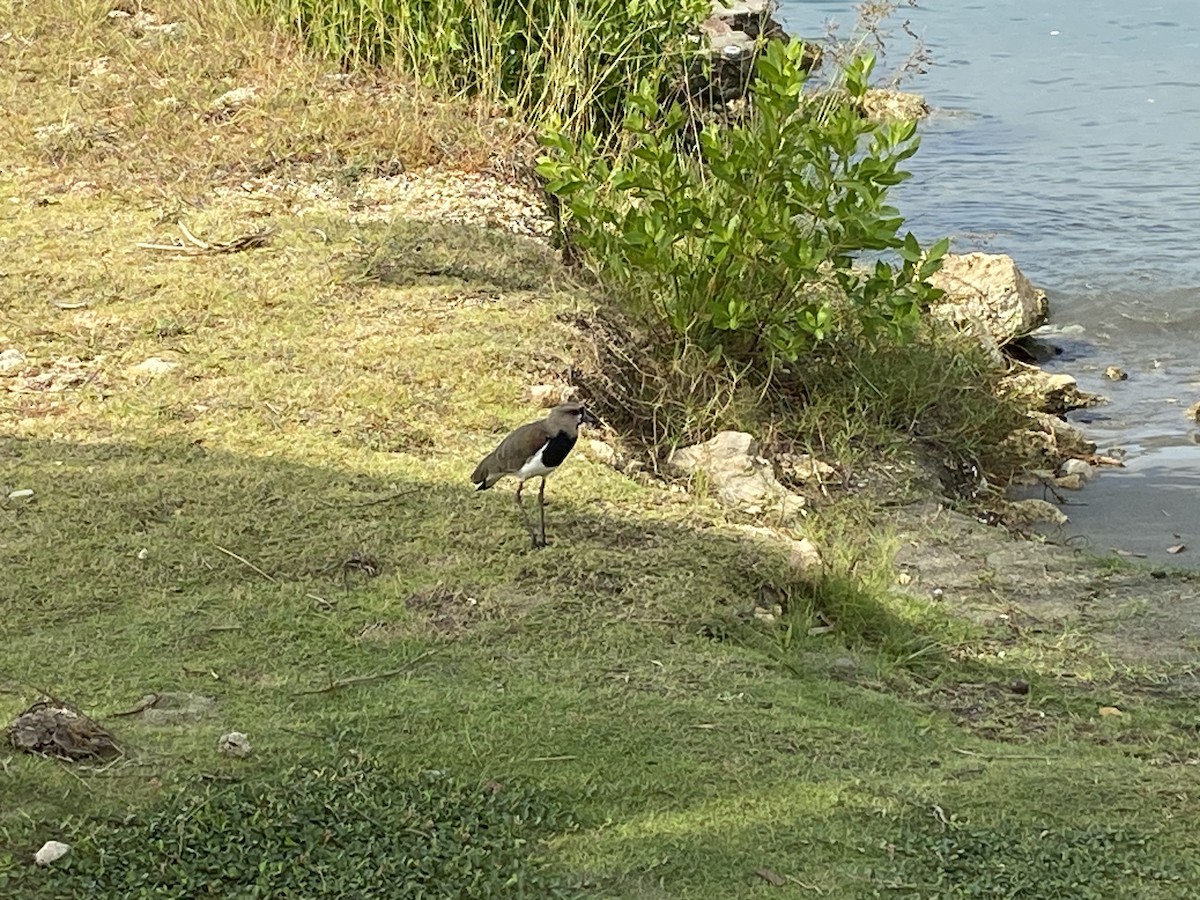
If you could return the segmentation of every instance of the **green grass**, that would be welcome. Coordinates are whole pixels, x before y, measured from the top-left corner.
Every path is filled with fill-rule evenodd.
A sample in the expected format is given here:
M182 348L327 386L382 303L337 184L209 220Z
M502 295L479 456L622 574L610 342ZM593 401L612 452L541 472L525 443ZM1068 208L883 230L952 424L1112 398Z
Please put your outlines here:
M737 520L707 501L621 475L578 452L550 483L547 550L532 551L506 487L475 494L466 476L504 431L537 413L521 398L528 385L566 378L589 352L589 336L573 325L594 303L540 248L467 225L363 222L345 195L296 215L303 190L259 206L233 195L225 156L206 156L175 133L195 164L177 184L155 166L115 190L104 180L137 158L135 136L89 180L93 156L47 161L18 124L6 124L0 149L21 165L5 170L0 228L6 290L0 347L20 347L28 363L1 385L0 427L0 718L9 721L47 690L102 721L125 749L114 763L74 766L6 751L0 757L0 894L25 897L115 896L112 879L174 871L175 859L219 861L249 891L310 891L319 870L369 897L372 852L433 872L465 896L519 896L483 877L503 861L504 873L589 898L978 896L1013 887L1016 868L1047 896L1189 897L1197 874L1195 717L1188 703L1160 698L1062 634L1022 637L957 620L946 610L890 590L885 519L838 508L810 520L830 571L804 580L731 527ZM50 122L99 99L71 94L48 74L52 57L76 62L112 36L101 18L77 20L21 5L11 28L38 41L21 51L36 80L0 66L0 94L25 94L21 123ZM134 246L171 235L180 211L195 234L225 240L268 221L278 229L266 249L180 261ZM214 711L192 722L159 726L128 712L148 692L189 691L216 699ZM238 833L301 841L310 855L272 845L269 865L229 851L228 824ZM364 791L320 806L319 772L360 773ZM76 845L65 866L39 871L28 860L48 838ZM219 735L246 731L254 750L244 761L218 754ZM233 52L197 18L188 53ZM326 832L344 836L352 864L325 869ZM136 66L160 59L153 47L113 45ZM131 369L153 355L180 365L154 378ZM324 164L295 160L280 177L314 179ZM1078 687L1057 673L1082 661L1092 666ZM832 634L807 634L818 613L840 623ZM785 606L780 622L756 621L754 608ZM236 139L254 145L257 127L242 121ZM368 159L386 159L391 148L363 145ZM180 67L178 91L202 89ZM1124 717L1099 717L1098 705L1121 706ZM482 822L477 841L454 826ZM1005 688L1019 677L1032 685L1026 695ZM248 71L267 63L247 50ZM369 130L350 116L346 133Z
M686 69L695 67L695 45L689 40L690 32L710 13L704 0L649 0L636 4L599 0L530 0L518 3L501 0L449 0L415 5L389 0L339 0L330 3L307 0L251 0L246 5L273 17L282 27L298 32L313 49L347 66L384 66L437 87L442 92L475 97L539 127L551 117L562 120L573 133L610 129L622 119L626 91L643 80L679 82Z

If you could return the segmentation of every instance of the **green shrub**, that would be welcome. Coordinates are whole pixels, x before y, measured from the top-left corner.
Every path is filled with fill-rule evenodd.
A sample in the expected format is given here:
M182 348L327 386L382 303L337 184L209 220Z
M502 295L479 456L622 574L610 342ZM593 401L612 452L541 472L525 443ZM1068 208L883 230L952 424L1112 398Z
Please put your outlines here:
M402 0L249 0L253 7L297 28L316 50L348 64L392 64L449 94L469 94L513 108L532 124L539 123L553 110L581 128L603 129L619 121L627 90L643 82L658 83L669 66L679 67L695 46L686 38L694 25L708 14L709 4L701 0Z
M353 759L332 767L302 766L274 778L189 787L172 794L157 812L115 825L106 825L79 842L64 864L43 873L52 896L84 898L304 897L411 898L561 897L567 895L536 854L536 839L568 825L540 797L518 786L465 781L435 772L408 779Z
M603 284L652 327L665 323L672 338L694 343L730 361L796 359L817 342L840 333L906 336L918 321L921 306L938 295L925 280L938 269L948 245L943 239L926 252L910 233L901 233L902 217L887 201L888 189L910 176L898 167L918 149L914 122L876 123L863 118L857 110L875 60L869 54L856 57L844 66L844 92L814 103L804 92L803 45L772 42L758 60L750 116L741 124L705 126L696 136L696 153L686 153L693 119L677 104L663 112L649 90L635 94L625 125L632 144L615 164L592 135L576 142L566 130L551 130L544 139L550 150L538 166L551 191L565 203L572 235ZM894 253L899 265L867 257L885 252Z

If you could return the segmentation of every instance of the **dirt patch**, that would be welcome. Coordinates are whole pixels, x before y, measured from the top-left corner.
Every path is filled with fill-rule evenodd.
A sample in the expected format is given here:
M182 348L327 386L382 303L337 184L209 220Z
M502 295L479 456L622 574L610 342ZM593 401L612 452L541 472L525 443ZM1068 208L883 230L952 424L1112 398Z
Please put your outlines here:
M216 708L216 701L213 697L186 692L160 692L146 695L130 709L114 715L134 717L147 724L158 726L165 726L190 723L203 718Z
M449 636L461 633L481 618L482 611L479 598L469 590L438 585L430 589L413 593L405 601L406 608L424 619L435 632Z
M377 222L390 223L399 219L473 226L534 238L541 242L548 240L554 226L543 195L531 187L487 174L434 167L393 176L361 177L350 186L334 178L308 180L273 176L251 178L234 187L218 187L214 199L224 207L253 215L287 212L295 216L319 216L343 218L354 224Z
M56 394L72 390L77 390L96 379L103 356L86 361L73 357L59 357L38 363L32 362L8 374L5 385L8 391L15 394Z
M1040 736L1048 730L1052 722L1045 711L1029 706L1018 685L1005 685L974 683L961 683L937 688L930 699L937 708L945 710L957 723L983 738L1006 742L1025 742Z
M1015 634L1079 632L1124 665L1163 667L1181 690L1200 691L1200 680L1190 669L1200 645L1200 578L1191 573L1135 568L1117 568L1078 549L1018 538L1003 529L944 508L936 501L930 500L893 511L887 520L903 540L896 557L900 590L945 604L947 611L989 626L999 626Z
M396 621L380 621L369 623L356 634L356 641L386 641L398 639L413 634L414 619L419 628L444 637L458 637L487 617L487 605L479 592L472 589L436 585L430 588L415 592L404 599L404 606L412 614L412 618Z

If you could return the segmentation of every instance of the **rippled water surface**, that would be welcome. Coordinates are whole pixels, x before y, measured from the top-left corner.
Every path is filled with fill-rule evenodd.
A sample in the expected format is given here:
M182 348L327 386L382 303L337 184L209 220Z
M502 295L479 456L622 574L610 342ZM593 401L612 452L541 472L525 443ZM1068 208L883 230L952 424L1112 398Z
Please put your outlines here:
M922 125L923 145L910 167L915 176L896 195L913 231L926 240L948 233L959 251L978 249L1011 254L1026 274L1051 295L1051 324L1066 352L1047 367L1072 373L1084 387L1112 397L1112 404L1074 416L1101 446L1127 449L1127 469L1106 471L1087 490L1071 496L1069 532L1101 551L1114 547L1200 567L1200 438L1183 411L1200 397L1200 0L1131 3L1126 0L990 0L986 2L922 0L919 9L901 8L893 25L907 17L933 54L930 71L904 86L924 94L937 113ZM854 22L852 3L823 0L783 0L781 16L791 34L818 36L832 20L846 32ZM1108 382L1101 372L1114 363L1130 373L1127 382ZM899 33L889 44L897 58L909 45ZM1182 543L1190 549L1168 558L1165 548ZM878 70L887 74L900 59L885 59Z

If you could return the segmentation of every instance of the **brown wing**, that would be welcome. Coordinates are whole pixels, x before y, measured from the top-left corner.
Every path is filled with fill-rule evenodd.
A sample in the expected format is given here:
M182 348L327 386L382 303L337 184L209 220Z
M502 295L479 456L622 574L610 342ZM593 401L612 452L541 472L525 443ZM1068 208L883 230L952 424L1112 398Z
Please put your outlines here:
M503 477L517 472L525 462L547 443L550 437L547 432L545 420L524 424L505 437L497 447L478 464L471 478L478 490L484 490L492 486Z

